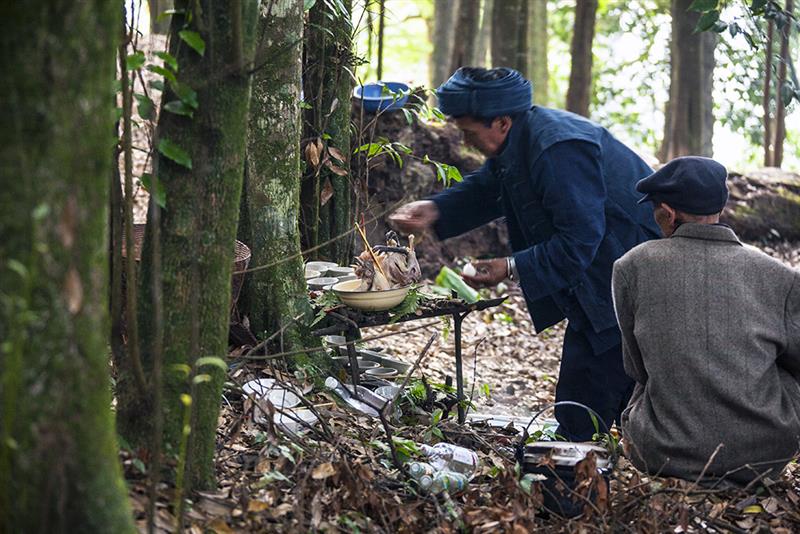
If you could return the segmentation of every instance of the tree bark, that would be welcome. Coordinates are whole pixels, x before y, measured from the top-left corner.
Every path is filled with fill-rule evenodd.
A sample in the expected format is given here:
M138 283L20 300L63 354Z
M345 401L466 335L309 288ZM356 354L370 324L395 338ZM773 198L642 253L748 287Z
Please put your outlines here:
M262 13L259 22L256 68L254 78L250 113L242 216L239 227L240 240L249 244L252 253L251 267L272 266L249 274L245 292L240 300L240 306L249 317L251 329L258 334L271 334L285 328L283 335L275 338L284 341L279 350L289 351L312 346L315 339L303 325L310 322L312 312L308 302L299 237L300 153L301 117L298 104L300 100L302 40L304 11L302 0L290 0L285 3L273 5L270 13Z
M165 16L159 21L159 16L167 10L173 8L174 3L173 0L148 0L149 13L150 17L150 29L151 33L160 34L164 34L168 33L170 26L170 16Z
M493 8L492 21L492 29L491 50L493 67L506 67L517 68L520 36L520 29L519 20L523 4L523 0L495 0Z
M185 410L191 409L192 419L185 488L212 488L215 484L213 462L216 429L224 372L213 365L196 366L199 357L226 357L231 294L231 275L241 192L250 96L250 85L258 2L254 0L232 4L200 0L199 3L180 2L178 7L193 11L189 22L186 15L174 15L170 51L179 62L178 87L195 89L198 106L192 118L167 112L162 106L157 134L160 143L171 142L183 148L191 158L191 169L160 154L157 160L160 180L166 193L167 205L160 223L163 280L164 442L175 451L180 450ZM154 417L143 400L119 396L120 429L131 443L142 443L149 431ZM140 287L140 313L145 364L149 366L155 328L152 323L150 271L152 249L148 231L144 246ZM185 27L199 33L207 46L202 56L179 38L177 32ZM162 103L178 100L174 84L170 83ZM187 365L191 370L189 378L175 369ZM190 409L183 401L182 395L191 395ZM200 374L207 375L210 380L193 379Z
M659 154L660 161L667 161L676 157L687 155L711 156L713 152L712 138L714 122L712 92L713 86L714 50L717 40L716 34L712 32L694 32L700 13L688 10L692 0L673 0L672 7L671 72L668 119L665 123L665 135Z
M791 29L793 25L791 22L787 22L781 29L781 38L780 61L778 72L776 94L776 107L773 150L774 154L773 166L780 168L782 164L783 152L783 148L786 135L785 121L786 109L782 94L782 89L787 79L787 66L789 59L789 49ZM788 13L793 13L793 0L786 0L785 9Z
M483 0L480 29L476 47L476 53L471 65L481 67L486 66L487 56L490 52L492 35L492 22L495 0Z
M350 0L344 0L335 3L317 2L310 10L306 41L304 76L304 95L311 108L307 110L305 118L306 127L303 137L306 141L318 140L323 147L320 155L323 161L328 147L332 147L343 155L350 155L350 100L353 84L345 67L351 67L352 49L350 16L352 7ZM346 235L353 227L352 199L353 195L349 172L349 157L344 156L345 161L329 160L330 166L323 164L319 171L309 162L302 186L303 222L303 245L305 249L321 246L320 250L311 253L309 257L322 257L341 264L350 264L353 247L352 232Z
M547 0L529 0L527 32L529 53L527 70L533 84L533 100L535 104L547 106L548 102L549 85L548 52L547 5Z
M772 130L772 118L770 104L772 89L772 63L774 27L774 21L770 20L767 23L767 28L765 60L762 107L763 107L764 146L764 166L769 167L774 166L774 162Z
M530 73L528 69L529 63L529 50L528 29L529 19L528 21L529 5L529 0L521 0L517 22L517 47L515 64L515 68L522 73L525 77L530 78Z
M452 58L449 69L451 73L463 66L472 66L478 39L480 16L480 0L460 0L455 27L458 37L454 39L453 46Z
M576 3L574 27L571 48L571 68L566 103L566 110L588 117L592 93L592 64L593 58L592 47L595 29L595 21L598 4L598 0L582 0Z
M434 0L434 16L433 47L431 69L431 87L436 88L449 78L453 72L451 68L456 32L456 23L458 19L460 0Z
M6 122L0 133L0 309L0 531L11 532L135 532L118 458L108 374L108 280L107 211L112 159L109 141L113 120L113 83L121 3L88 0L83 2L5 2L0 9L0 64L5 75L0 86L0 111Z

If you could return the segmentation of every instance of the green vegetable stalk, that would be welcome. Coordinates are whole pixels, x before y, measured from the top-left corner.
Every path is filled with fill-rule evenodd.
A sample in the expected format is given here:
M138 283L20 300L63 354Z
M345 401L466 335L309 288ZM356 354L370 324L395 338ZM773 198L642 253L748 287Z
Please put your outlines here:
M461 299L471 304L480 300L480 296L477 291L468 285L466 283L460 275L448 267L444 265L435 280L436 285L454 290Z

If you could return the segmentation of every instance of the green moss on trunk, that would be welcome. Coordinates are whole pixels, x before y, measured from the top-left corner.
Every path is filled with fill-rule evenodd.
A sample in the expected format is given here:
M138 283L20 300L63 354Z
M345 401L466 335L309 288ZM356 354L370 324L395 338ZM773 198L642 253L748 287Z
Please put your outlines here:
M108 249L106 241L108 185L112 161L114 55L120 25L120 3L87 0L83 2L5 2L0 10L0 64L5 75L0 86L0 112L6 121L0 132L0 291L0 497L0 529L9 532L134 532L134 527L117 455L108 373Z
M192 394L193 423L190 437L188 487L211 488L215 483L213 464L215 437L224 372L212 366L194 369L197 358L209 356L226 358L232 264L238 220L250 95L249 62L253 56L258 3L253 0L232 4L208 1L178 3L180 8L194 9L189 28L200 33L206 44L205 55L201 56L178 37L177 31L183 29L186 19L175 14L172 27L171 52L179 61L178 83L195 89L199 106L193 118L169 113L162 109L158 126L158 142L170 140L188 152L193 166L190 170L163 156L158 158L159 177L166 191L167 207L163 212L160 226L161 236L164 318L164 438L167 450L177 451L181 436L184 407L180 401L181 393ZM145 243L140 284L143 351L145 365L150 369L153 329L147 318L151 316L150 275L151 248ZM132 443L144 443L152 416L143 402L120 405L126 424L122 429ZM211 380L190 388L186 375L175 371L175 365L189 365L196 372L210 375ZM166 103L178 98L174 91L168 90L162 100ZM241 21L241 40L237 40L237 19Z
M343 0L335 3L317 2L310 10L306 40L304 84L305 98L311 107L306 114L307 129L303 137L307 139L324 138L326 144L337 149L345 156L350 154L350 99L353 86L351 77L347 70L352 62L352 26L350 20L352 0ZM324 167L317 178L313 178L314 170L310 168L303 180L304 239L302 244L308 248L338 237L334 242L324 246L315 257L323 257L341 264L346 264L351 261L353 234L339 237L353 228L354 215L352 211L353 188L350 183L349 161L341 162L333 160L333 164L347 172L347 176L341 176ZM316 208L309 203L320 204L322 192L329 181L333 194L322 207ZM319 210L316 219L311 219L315 209Z
M242 212L247 218L240 223L240 238L250 246L252 252L251 267L271 266L250 274L244 301L252 330L262 339L284 328L283 334L276 337L276 346L288 351L311 346L320 341L310 335L307 326L312 317L304 278L298 225L300 200L300 114L299 109L301 78L300 62L303 26L303 3L298 1L284 0L273 3L271 13L262 13L260 19L257 68L254 76L247 147L247 168Z

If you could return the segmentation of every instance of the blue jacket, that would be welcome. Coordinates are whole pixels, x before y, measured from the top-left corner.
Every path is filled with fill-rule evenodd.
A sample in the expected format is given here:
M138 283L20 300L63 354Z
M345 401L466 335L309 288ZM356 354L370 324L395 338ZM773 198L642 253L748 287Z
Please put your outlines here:
M440 239L456 236L500 217L505 217L522 289L537 332L568 318L571 326L586 333L596 353L603 352L620 342L611 296L611 274L614 261L637 244L662 235L654 220L651 203L637 204L636 182L653 171L644 161L600 126L572 113L535 106L513 124L501 153L487 160L480 169L465 176L463 181L432 197L441 213L435 229Z

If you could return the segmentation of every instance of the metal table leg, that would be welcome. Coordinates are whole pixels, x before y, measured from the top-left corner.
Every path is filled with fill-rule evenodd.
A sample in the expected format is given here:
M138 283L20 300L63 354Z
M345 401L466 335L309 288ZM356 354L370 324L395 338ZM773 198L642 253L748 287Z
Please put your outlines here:
M359 385L359 369L357 359L357 354L354 345L355 339L357 339L359 332L351 328L346 331L345 335L347 344L346 343L353 387L353 394L355 398L359 398L358 390L357 386Z
M463 390L463 377L462 364L461 341L461 328L462 322L466 314L457 314L453 314L454 326L454 339L455 349L456 371L456 380L458 420L459 424L465 423L465 411L463 402L465 398Z

